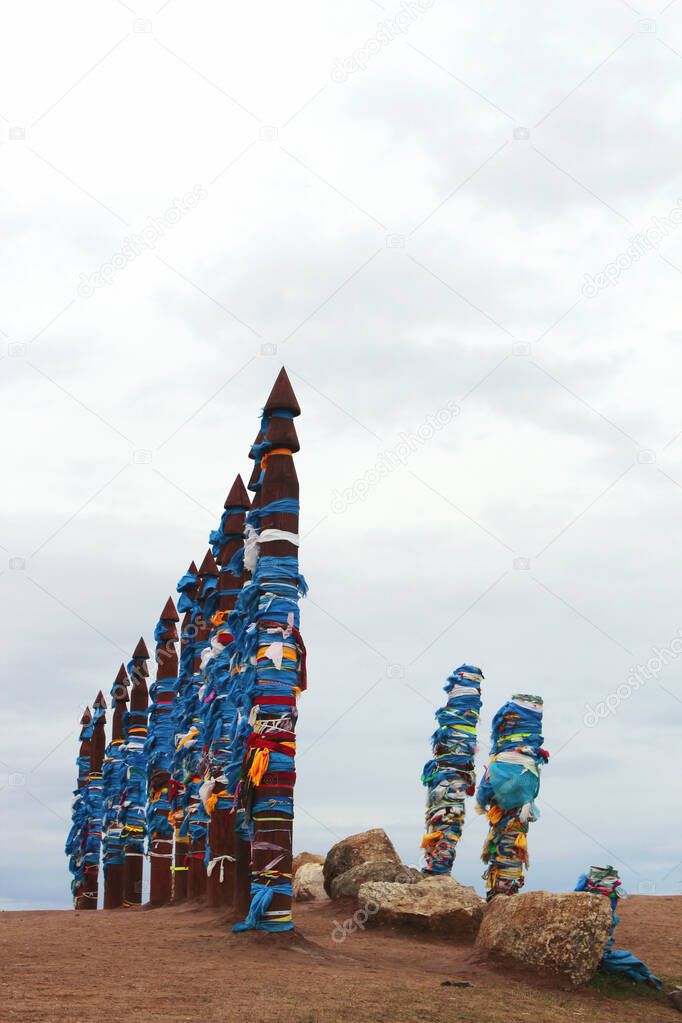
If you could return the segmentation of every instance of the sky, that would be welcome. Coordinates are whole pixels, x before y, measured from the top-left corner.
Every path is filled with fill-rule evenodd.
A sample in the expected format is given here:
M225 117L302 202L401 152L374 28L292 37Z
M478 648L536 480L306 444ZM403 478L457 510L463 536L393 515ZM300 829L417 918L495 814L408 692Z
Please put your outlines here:
M545 744L552 755L543 775L539 819L530 829L528 889L569 890L589 864L614 864L630 893L682 893L682 831L679 810L682 620L682 447L680 289L682 269L682 136L682 2L534 3L350 0L344 5L120 0L49 4L43 0L7 7L0 42L0 208L3 226L0 370L4 496L0 510L0 588L3 626L0 908L67 908L71 897L65 856L80 714L101 687L106 692L142 633L150 644L157 616L190 560L202 558L235 473L248 474L259 413L282 364L300 400L301 565L311 589L301 614L309 658L309 688L300 705L295 849L322 853L347 834L383 826L407 863L418 864L425 800L420 780L446 676L464 661L485 671L478 763L485 764L491 717L514 691L545 698ZM480 852L486 827L470 806L454 874L482 892Z

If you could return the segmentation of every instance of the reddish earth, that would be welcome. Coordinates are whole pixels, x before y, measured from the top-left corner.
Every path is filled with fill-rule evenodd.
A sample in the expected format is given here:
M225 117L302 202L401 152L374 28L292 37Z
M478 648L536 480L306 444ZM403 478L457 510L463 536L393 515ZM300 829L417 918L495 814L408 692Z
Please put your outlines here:
M338 1020L434 1023L518 1023L560 1023L571 1020L653 1023L680 1018L661 994L602 977L579 991L564 990L549 981L472 961L471 945L391 930L357 931L339 944L332 939L334 924L347 916L339 906L299 905L296 909L297 932L294 936L232 935L225 915L194 905L149 911L46 912L8 912L0 914L0 990L3 1021L26 1023L80 1023L131 1018L149 1023L213 1021L325 1023ZM617 944L642 957L667 983L682 982L682 897L633 897L623 904ZM445 980L470 982L470 987L442 986Z

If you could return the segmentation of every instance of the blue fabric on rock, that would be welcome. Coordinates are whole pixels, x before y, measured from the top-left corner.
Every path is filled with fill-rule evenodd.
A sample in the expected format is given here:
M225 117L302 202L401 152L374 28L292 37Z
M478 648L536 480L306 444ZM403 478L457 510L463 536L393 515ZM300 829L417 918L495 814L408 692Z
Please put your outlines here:
M616 909L619 899L626 897L617 870L609 865L605 867L591 867L588 873L581 875L574 890L608 897L611 905L612 921L609 938L599 966L602 971L621 974L638 983L645 982L658 989L662 987L660 979L654 976L646 965L629 951L614 949L614 931L620 920Z

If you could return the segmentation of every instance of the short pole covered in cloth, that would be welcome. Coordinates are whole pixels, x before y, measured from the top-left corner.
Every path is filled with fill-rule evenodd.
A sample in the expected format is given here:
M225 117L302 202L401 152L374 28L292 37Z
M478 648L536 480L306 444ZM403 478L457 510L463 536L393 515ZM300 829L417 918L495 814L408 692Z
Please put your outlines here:
M185 788L184 746L177 750L177 744L190 728L191 716L188 707L188 689L191 685L194 661L194 647L197 629L195 618L200 611L198 603L198 589L199 585L198 568L192 560L187 570L178 582L176 589L180 595L177 608L182 615L177 697L175 703L176 709L176 732L170 795L171 819L174 830L174 852L172 902L178 904L187 898L188 857L190 838L187 832L183 831Z
M211 619L210 652L206 655L203 699L207 761L201 798L210 819L208 830L207 901L210 906L232 906L234 890L235 834L234 790L229 788L226 772L236 720L236 708L231 699L230 655L233 639L227 621L243 586L243 550L246 513L251 505L241 475L237 475L227 497L219 528L211 533L210 540L219 570L217 593L217 610Z
M422 843L425 863L422 872L428 875L439 875L451 873L465 818L465 798L475 794L475 762L477 729L481 705L481 682L484 677L480 667L465 664L457 668L448 679L444 688L447 695L447 704L436 712L437 728L432 737L433 758L424 766L422 782L428 789L424 837Z
M86 793L87 782L90 766L91 739L93 730L91 711L86 707L80 721L79 752L77 759L77 785L73 792L72 815L72 826L66 841L65 852L69 859L69 870L72 875L71 887L74 909L80 908L79 903L84 888L85 872L85 843L88 823Z
M124 901L124 847L122 837L126 766L124 755L124 721L128 699L129 681L125 666L121 664L111 690L112 704L114 708L111 739L106 749L103 765L103 788L104 804L102 853L104 878L104 909L115 909L121 907Z
M146 815L145 811L147 774L145 747L147 736L148 698L148 674L147 662L149 655L144 639L140 639L126 668L131 681L130 709L124 716L124 726L125 794L122 817L123 823L122 837L125 857L124 876L124 906L133 907L141 905L146 832Z
M621 918L617 914L618 901L626 896L617 870L609 865L605 867L590 867L587 874L581 875L574 891L591 893L609 898L611 904L612 920L609 939L599 965L600 970L625 976L636 982L643 982L657 989L661 988L661 981L653 975L646 965L629 951L614 949L614 931Z
M155 629L157 674L150 690L151 705L149 710L148 737L145 747L148 783L147 823L150 864L150 905L159 906L170 902L172 891L171 865L173 853L173 830L170 821L169 783L171 774L175 723L173 704L177 688L178 659L175 645L178 638L176 623L179 618L173 602L169 596Z
M256 615L256 668L251 717L253 729L246 742L241 798L252 829L252 863L251 905L245 922L235 925L235 930L257 929L273 932L292 930L292 869L293 793L295 781L295 732L298 694L306 688L305 649L299 629L299 599L308 591L298 566L299 486L292 455L300 449L293 420L301 411L286 373L283 368L265 405L261 427L263 440L257 453L260 472L257 543L259 550L252 584L259 594ZM247 535L245 559L248 568L249 540Z
M103 817L103 791L102 768L105 752L106 700L100 690L93 704L93 727L91 743L90 766L85 793L85 799L87 814L87 827L85 839L83 891L79 899L79 909L96 910L98 902L99 868L102 839Z
M548 752L542 748L543 739L542 732L543 702L539 696L517 694L499 710L493 719L491 757L476 795L476 811L482 814L487 813L490 827L481 858L489 866L483 876L486 881L488 901L496 895L515 895L524 884L524 869L529 865L527 838L529 823L539 816L534 801L540 786L540 768L549 758Z

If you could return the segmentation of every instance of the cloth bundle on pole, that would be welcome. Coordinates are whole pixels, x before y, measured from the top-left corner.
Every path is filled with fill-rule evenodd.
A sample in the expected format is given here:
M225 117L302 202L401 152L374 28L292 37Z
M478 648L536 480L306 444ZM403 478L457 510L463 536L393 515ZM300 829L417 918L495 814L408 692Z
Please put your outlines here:
M533 801L539 792L541 765L547 762L549 755L542 747L543 700L537 696L517 694L499 710L493 719L491 757L477 792L477 813L487 813L490 827L481 858L489 866L485 873L488 900L499 894L515 895L524 884L524 867L528 867L527 835L529 823L539 816Z
M121 664L111 690L112 704L114 708L111 740L106 749L103 765L103 844L102 851L104 878L104 909L114 909L122 906L124 899L124 847L122 837L126 766L124 755L124 719L128 697L129 681L125 666Z
M190 838L184 861L187 868L187 898L198 898L204 895L206 887L206 843L209 818L200 795L207 759L205 728L202 699L203 691L202 654L209 641L211 615L215 612L218 571L212 552L208 550L198 571L198 597L193 621L195 632L193 647L192 675L185 687L183 706L183 727L176 735L176 763L179 754L184 786L183 799L183 818L179 830L180 836Z
M151 705L149 709L148 736L145 746L145 754L147 761L147 823L150 864L150 903L153 907L170 902L172 891L171 865L173 844L173 829L169 817L170 813L169 788L173 756L173 742L175 730L174 700L178 683L178 659L175 645L178 638L176 623L179 618L173 602L169 596L155 629L157 674L150 690Z
M203 659L205 674L202 699L207 755L206 771L200 793L209 821L206 855L207 879L207 901L210 906L232 905L234 893L235 834L234 789L228 789L226 770L230 759L231 743L235 729L237 709L232 699L231 678L231 659L233 640L227 621L241 592L243 583L243 549L246 513L251 506L242 478L238 474L226 499L219 528L210 535L213 553L220 568L217 589L217 608L210 621L209 647L204 650Z
M148 673L147 662L149 655L144 639L140 639L126 668L132 684L129 710L125 713L123 722L124 732L125 791L122 813L122 839L125 857L124 876L124 907L140 906L142 899L142 883L146 833L146 800L147 768L145 745L147 739L148 693L147 681Z
M292 863L293 793L295 781L295 732L298 694L306 688L306 652L299 629L299 600L308 590L298 566L299 487L292 455L300 449L293 420L301 411L286 373L282 368L265 406L261 426L262 440L253 447L256 464L251 482L258 495L251 513L258 531L257 538L247 533L245 548L245 567L254 569L250 596L257 604L255 615L256 670L243 673L244 708L251 704L249 719L253 729L247 739L239 797L251 835L251 905L245 922L235 925L235 930L285 931L292 929Z
M72 825L65 846L65 852L69 859L69 870L72 875L71 889L75 909L79 908L79 901L84 888L85 873L84 868L85 841L88 821L85 793L90 767L91 740L93 731L92 718L89 708L86 707L80 721L81 727L79 737L80 746L77 761L77 786L73 791L74 798L72 806Z
M465 818L465 797L475 795L475 771L476 737L481 705L480 687L483 674L480 668L465 664L457 668L448 679L444 689L448 697L446 705L436 712L437 728L432 737L433 758L425 765L421 781L428 789L424 837L422 843L425 862L422 872L429 875L449 874L452 869Z
M662 987L660 979L654 976L646 965L629 951L614 949L614 931L621 918L617 914L618 900L625 897L618 871L610 865L605 867L590 867L588 873L581 875L574 890L591 893L607 897L610 901L612 914L612 924L606 948L599 965L600 970L623 975L636 982L645 982L658 989Z
M175 703L176 709L176 732L174 743L173 767L170 790L171 820L174 831L174 852L172 901L177 904L187 898L189 835L183 831L185 788L185 759L187 752L184 743L178 750L177 745L190 730L192 713L192 701L191 682L193 674L194 656L197 628L196 619L200 612L198 597L199 578L196 564L192 560L186 572L178 582L176 589L180 596L178 603L178 612L183 614L180 639L180 655L178 675L178 690Z
M90 768L84 792L84 801L87 820L84 848L84 872L83 889L79 897L79 909L96 910L98 901L99 869L103 823L103 791L102 768L105 751L106 700L100 690L93 704L92 738L90 752Z

